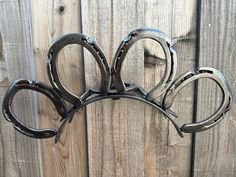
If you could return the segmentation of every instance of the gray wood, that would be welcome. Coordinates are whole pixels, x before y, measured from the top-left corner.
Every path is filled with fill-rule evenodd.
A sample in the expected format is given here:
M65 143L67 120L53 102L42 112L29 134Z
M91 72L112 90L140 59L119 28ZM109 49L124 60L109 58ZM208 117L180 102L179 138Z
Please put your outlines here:
M167 164L168 150L168 141L169 123L167 119L165 119L163 115L151 107L145 106L145 169L145 176L149 177L156 176L164 177L168 176ZM171 32L172 10L172 1L170 0L164 2L160 1L152 0L151 1L147 0L145 8L145 26L161 30L162 31L167 34L170 39L171 37ZM149 41L145 41L145 46L146 50L145 57L145 87L149 89L153 88L161 79L163 75L165 67L165 57L162 48L151 40L147 40ZM160 62L153 63L155 64L150 64L150 61L153 60L153 55L155 60Z
M49 48L53 41L67 33L72 33L81 32L80 7L80 1L76 0L55 0L51 1L45 0L36 0L31 2L31 6L33 37L33 47L38 79L44 82L48 82L48 79L46 71L47 53ZM86 136L85 111L82 111L75 114L72 124L67 124L62 134L60 141L56 144L54 144L54 139L44 140L42 144L43 156L43 161L44 177L67 177L69 176L84 177L88 176L87 161ZM58 68L59 76L65 86L75 94L79 95L83 93L84 89L84 78L83 61L81 49L78 45L68 45L59 53L58 64ZM57 129L60 123L60 118L49 100L44 97L38 97L38 112L41 122L41 127L54 127ZM68 108L72 107L68 104Z
M88 128L88 142L89 164L89 175L95 177L107 177L114 176L119 177L128 176L133 177L140 176L144 176L144 105L136 101L124 99L119 100L105 100L90 105L86 108ZM144 1L137 1L133 0L129 1L87 0L82 0L82 13L83 33L93 37L97 42L105 53L110 63L121 40L126 36L128 32L143 26L144 20ZM134 82L139 85L143 86L144 79L143 74L144 61L143 58L143 51L137 51L140 46L138 43L129 54L124 62L124 66L122 69L123 77L126 82ZM99 83L99 69L92 57L85 50L85 69L86 89L97 88Z
M215 0L217 1L202 1L201 8L200 40L200 66L207 66L214 67L220 70L231 84L233 92L235 92L235 80L236 74L235 70L236 64L236 56L235 58L236 50L236 25L235 21L236 13L236 1L232 0L226 1ZM235 138L236 133L235 128L236 124L235 123L236 114L235 109L235 103L234 103L230 112L222 122L214 128L202 133L197 133L196 144L195 165L194 172L196 177L203 177L201 176L210 177L221 177L223 176L232 177L236 176L236 170L235 156L236 152L235 147L236 143ZM221 94L218 87L214 86L209 87L209 81L205 80L206 81L200 81L198 91L198 97L197 104L198 102L197 119L200 120L207 116L215 110L221 101Z
M148 106L132 100L121 99L119 100L105 100L89 105L86 109L87 119L84 111L77 113L72 123L66 126L59 143L55 145L53 139L40 141L25 137L14 130L11 123L6 122L0 113L0 177L41 176L81 176L104 177L143 176L147 177L160 176L189 177L191 166L191 135L186 133L184 139L180 138L171 124L162 115ZM53 40L68 32L82 32L93 37L101 47L110 63L120 42L130 30L145 26L158 29L164 32L176 42L175 47L178 57L178 69L177 76L194 67L196 60L196 32L197 0L174 1L170 0L164 1L159 0L131 1L84 0L80 2L76 0L33 0L0 0L0 103L11 81L20 78L34 78L48 83L46 72L46 61L48 49ZM236 88L235 84L236 50L236 31L235 14L236 4L235 0L223 1L202 1L201 7L200 42L200 66L207 66L214 67L222 71L231 84L233 92ZM221 123L214 128L198 134L196 138L194 176L199 177L209 177L236 176L235 149L235 125L236 111L234 103L231 111ZM164 69L163 53L159 46L149 41L144 41L136 44L129 53L122 69L123 77L126 82L132 82L149 89L154 86L153 82L159 82ZM61 64L59 68L59 74L66 86L77 94L82 94L85 82L87 89L94 88L99 88L99 69L96 63L88 52L84 49L84 59L81 48L77 46L70 46L61 52L59 58ZM47 98L29 92L25 92L18 95L14 102L17 107L13 110L21 116L21 120L35 127L57 127L59 123L59 117ZM196 118L200 120L214 111L219 104L221 93L216 85L210 86L211 82L204 79L199 82ZM172 108L180 116L177 120L179 125L192 121L193 109L193 83L179 93ZM86 126L88 127L87 132L88 153L86 147Z
M145 176L165 176L169 175L182 176L189 176L190 167L191 139L191 135L186 135L185 139L180 139L173 128L169 126L167 120L163 118L160 114L149 107L145 107L145 115L144 142L145 146L144 153L144 172ZM145 4L145 26L156 28L162 30L177 41L176 48L180 53L180 55L178 75L188 69L190 69L194 66L195 54L196 12L195 14L196 3L194 0L190 2L186 1L179 3L167 2L163 3L155 1L147 1ZM118 128L122 132L122 127L113 126L115 118L111 125L109 116L115 116L116 111L111 111L113 115L109 113L109 109L113 109L115 103L106 101L93 105L87 107L87 114L89 123L88 127L89 141L89 156L90 174L99 176L114 175L114 168L117 170L113 163L117 164L114 156L112 144L105 144L103 139L114 144L114 141L110 134L114 134L114 128ZM121 32L120 26L125 23L125 19L116 26L116 20L118 21L122 16L123 11L119 11L120 15L113 19L114 9L119 8L116 3L111 4L107 3L97 3L92 1L82 3L82 9L86 9L82 11L83 27L83 32L89 34L94 34L94 37L103 48L110 61L114 47L108 41L116 41L115 35L111 36L110 33L116 34ZM193 91L193 85L184 90L184 94L180 93L183 97L179 96L176 101L181 103L174 106L177 110L180 116L180 124L186 121L192 121ZM87 88L95 88L94 81L99 79L94 69L98 70L89 54L85 52L85 67ZM157 68L150 66L148 59L144 62L148 65L145 69L145 87L151 88L151 77L157 82L160 78L160 74L163 69ZM155 47L152 43L146 42L145 44L147 48L151 48L149 53L153 54L153 49L155 55ZM187 111L188 117L185 112L180 108L187 103L188 104ZM104 17L100 19L88 20L92 16ZM126 151L125 146L119 152ZM164 64L160 59L160 67ZM112 11L107 14L103 14L109 10ZM117 171L122 174L122 168ZM110 18L112 18L112 24L109 23ZM112 108L102 106L106 104ZM186 19L183 21L179 20L182 18ZM88 10L93 8L93 12ZM102 152L106 153L106 155L102 155ZM105 160L107 164L103 165ZM129 72L125 70L123 73ZM109 171L106 171L109 166ZM100 6L104 8L99 9ZM107 35L109 37L103 37ZM118 107L121 109L124 107ZM127 6L123 9L128 8ZM185 10L187 7L188 11ZM130 112L132 111L130 107Z
M9 83L16 79L24 77L25 78L35 78L35 67L33 57L31 29L30 8L30 0L24 1L0 1L0 35L2 39L0 43L1 53L0 51L1 61L0 87L1 91L0 94L1 102ZM6 122L1 113L0 115L0 126L1 124L0 132L1 136L0 141L0 176L5 177L35 176L35 177L43 175L42 170L40 144L38 140L28 138L17 132L13 128L12 123ZM36 97L33 93L25 92L18 96L14 101L15 107L14 112L20 115L23 121L30 125L37 126L38 124Z
M156 111L149 107L145 107L146 132L145 133L145 175L150 177L157 176L170 176L189 177L191 165L191 135L186 133L184 139L180 138L175 129L165 118ZM181 1L166 1L148 0L146 3L146 26L158 29L166 33L171 39L177 43L174 46L177 52L178 65L177 76L193 68L195 63L196 23L196 0L187 1L189 0ZM161 48L149 42L150 43L146 43L147 53L145 60L146 65L145 70L145 87L150 88L161 79L164 71L164 56ZM193 102L193 83L181 91L176 99L172 108L179 116L176 121L180 125L186 122L192 122ZM153 60L154 55L158 61L151 66L149 60ZM149 54L151 58L148 57L148 52Z

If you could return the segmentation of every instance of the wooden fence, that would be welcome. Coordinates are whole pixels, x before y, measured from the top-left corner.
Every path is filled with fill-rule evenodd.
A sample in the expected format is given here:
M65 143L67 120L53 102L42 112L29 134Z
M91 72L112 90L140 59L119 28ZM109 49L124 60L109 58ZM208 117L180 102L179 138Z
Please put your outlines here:
M171 124L157 111L139 102L125 99L119 100L105 100L90 105L82 111L77 113L72 123L67 125L59 143L55 144L53 138L41 141L29 138L20 134L13 129L12 124L8 122L0 114L0 177L134 177L191 177L236 177L236 108L234 104L232 110L221 123L214 128L196 135L186 134L184 138L180 138ZM49 83L46 72L47 52L52 42L59 37L68 32L81 32L94 38L105 53L110 63L119 44L129 31L145 26L161 30L176 42L174 46L177 52L178 60L178 75L197 66L208 66L217 68L224 74L231 84L232 91L236 86L236 0L225 1L217 0L213 1L181 0L116 0L112 1L104 0L0 0L0 95L1 101L9 85L13 80L21 78L30 78ZM60 76L66 86L76 94L80 94L87 88L93 88L99 85L99 69L86 51L82 52L81 48L75 45L70 45L60 53L59 60ZM153 42L145 41L136 45L129 54L122 71L126 81L134 82L146 88L152 88L160 79L164 69L163 59L157 46ZM190 85L181 92L175 101L173 108L179 115L177 121L179 125L203 118L215 110L221 99L219 90L216 85L210 86L211 82L204 80L195 85ZM31 92L22 92L14 101L15 111L26 123L35 127L57 127L59 123L59 117L47 98Z

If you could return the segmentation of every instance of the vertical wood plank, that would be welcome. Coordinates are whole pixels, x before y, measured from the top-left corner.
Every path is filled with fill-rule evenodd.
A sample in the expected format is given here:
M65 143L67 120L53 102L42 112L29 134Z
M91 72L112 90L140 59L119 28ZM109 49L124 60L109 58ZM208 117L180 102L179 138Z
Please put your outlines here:
M3 96L11 81L24 77L25 78L35 78L35 67L33 58L31 25L30 12L30 0L26 0L24 1L0 1L0 55L0 65L1 71L0 90L0 100L2 103ZM0 176L14 177L27 176L31 176L38 177L43 175L41 168L41 163L40 159L41 157L40 144L38 140L28 138L17 132L16 132L11 123L5 121L1 113L0 115L0 126L1 124L0 132L1 136L0 141ZM16 114L21 116L21 120L26 123L35 127L38 126L36 96L29 93L24 93L14 100L15 105L13 110Z
M155 176L161 176L189 177L191 165L191 135L186 133L184 139L180 138L172 124L168 124L167 120L163 116L156 112L151 108L145 107L146 132L145 153L145 175L150 177ZM146 25L160 30L167 34L175 43L174 48L176 49L178 62L177 77L181 74L194 67L195 61L196 35L196 1L194 0L189 1L185 0L177 1L165 1L155 0L149 1L146 1ZM178 114L178 118L176 120L179 125L192 121L193 107L193 84L192 84L179 93L174 102L172 109ZM150 67L148 55L146 55L145 60L147 64L145 68L145 86L153 85L153 83L159 82L164 71L164 62L161 50L160 48L155 50L155 45L147 45L148 52L151 57L155 56L160 61Z
M86 112L88 125L89 171L89 175L95 177L107 177L114 176L119 177L128 176L133 177L140 176L144 176L144 135L144 105L140 103L130 100L121 99L116 101L110 100L104 100L87 106ZM108 59L110 63L120 42L130 31L143 26L144 20L144 1L133 0L129 1L87 0L82 0L82 15L83 33L93 37L101 47ZM137 45L125 61L122 70L125 82L133 82L139 85L143 86L143 70L144 64L143 55L143 51L137 50L141 45ZM99 68L95 63L93 58L85 50L85 67L86 89L97 88L99 84Z
M37 67L37 78L44 82L48 82L46 71L47 53L52 42L66 33L70 33L81 32L80 7L80 1L74 0L35 0L31 2L32 23L33 35L33 45L35 60ZM85 112L81 110L81 112L76 113L72 123L66 126L59 142L55 145L53 139L45 140L43 142L44 165L45 177L55 176L60 177L75 176L84 177L88 176L87 171L86 133ZM83 61L81 49L78 45L69 45L62 50L59 55L58 64L59 76L66 87L74 93L78 95L82 93L84 89ZM60 117L56 114L54 109L48 99L39 97L38 110L41 121L42 127L54 127L58 128Z
M168 152L168 140L169 124L167 119L160 113L156 110L150 107L145 106L145 163L144 161L145 169L145 177L150 177L155 176L160 177L164 177L168 176L167 162ZM155 0L147 0L145 8L145 25L152 28L158 29L164 32L171 39L171 32L172 24L171 26L172 18L172 1L170 0L164 2ZM145 41L145 45L146 50L145 55L145 87L150 89L154 87L161 79L163 75L165 67L165 56L161 47L151 41ZM159 61L151 65L150 64L149 60L153 60L153 56L155 56L154 60Z
M177 42L175 45L177 56L178 62L177 77L181 74L185 72L194 68L195 64L196 56L195 57L196 49L196 35L197 13L197 0L183 0L181 1L173 1L172 32L172 38ZM168 156L169 176L189 177L191 168L191 162L192 134L184 134L184 139L180 138L177 134L175 130L171 124L169 135ZM175 100L173 107L173 109L178 115L177 121L180 126L187 122L192 122L193 118L194 96L194 83L192 83L179 92L179 93Z
M214 67L220 70L225 76L230 83L234 92L236 88L235 82L236 74L235 70L236 64L236 56L235 58L236 50L236 25L235 21L236 15L236 3L234 0L224 1L217 0L215 1L201 1L200 38L200 49L199 66L205 66ZM235 118L236 118L235 103L234 103L230 112L227 114L225 119L217 126L205 132L198 133L196 139L196 147L194 176L202 177L203 176L208 177L212 176L217 177L227 176L228 177L232 177L236 175L236 164L235 157L236 151L235 147L236 143ZM197 120L200 120L207 116L215 110L221 101L221 95L218 87L209 85L207 80L205 81L200 81L198 90Z

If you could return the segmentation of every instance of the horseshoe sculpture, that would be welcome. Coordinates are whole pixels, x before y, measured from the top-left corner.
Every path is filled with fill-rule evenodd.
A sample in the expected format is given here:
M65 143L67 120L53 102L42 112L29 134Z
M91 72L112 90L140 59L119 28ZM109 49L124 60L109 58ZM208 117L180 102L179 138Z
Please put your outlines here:
M47 70L49 79L52 86L47 85L41 82L21 79L13 82L7 91L3 100L2 107L3 114L7 121L12 122L15 129L27 136L40 139L45 138L50 138L55 136L55 143L59 140L62 131L65 124L72 121L74 113L89 104L99 100L111 98L114 99L125 98L134 99L145 103L157 109L167 118L173 123L179 135L183 137L183 132L188 133L192 133L206 130L217 124L223 119L225 114L229 111L232 102L232 98L229 86L223 75L216 69L208 67L200 67L187 72L175 80L175 76L177 67L177 59L175 51L171 44L171 40L163 33L154 29L142 28L133 31L122 41L115 55L111 69L102 51L92 39L82 34L76 33L65 35L53 43L48 53L48 57ZM158 84L148 92L134 84L124 83L121 76L122 64L128 51L133 44L140 39L144 39L148 38L153 40L161 45L164 51L166 59L166 66L164 75L159 84ZM77 44L83 46L92 54L100 69L101 73L101 85L100 90L88 90L80 96L75 95L66 89L61 82L58 76L56 64L59 52L64 47L70 44ZM193 123L187 123L179 127L174 120L175 115L170 109L175 97L181 89L191 82L203 78L208 78L216 82L222 92L222 101L218 109L209 117L199 122ZM12 101L16 93L22 89L27 89L42 93L50 99L56 108L58 114L62 117L60 126L58 130L52 129L36 129L23 124L12 111ZM74 106L68 111L63 101L67 101ZM156 98L163 96L162 102L157 102Z

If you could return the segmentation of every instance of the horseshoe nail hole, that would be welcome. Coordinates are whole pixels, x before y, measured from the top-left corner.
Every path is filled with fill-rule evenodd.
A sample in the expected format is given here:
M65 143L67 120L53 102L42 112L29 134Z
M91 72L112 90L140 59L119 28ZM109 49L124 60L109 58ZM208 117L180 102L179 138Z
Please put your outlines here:
M85 67L85 77L87 89L91 89L96 91L100 90L101 84L101 72L99 66L96 61L94 57L91 53L90 51L89 51L85 48L83 48L84 54L84 61L86 62ZM98 51L96 51L96 52L100 59L103 64L105 62L106 58L103 58L102 54ZM107 72L110 69L106 69ZM94 47L95 49L95 46Z
M13 112L16 116L16 118L24 124L30 127L40 129L56 127L60 124L60 116L57 112L56 109L51 101L51 100L41 93L35 91L29 90L19 90L21 91L17 92L13 99L12 105L11 107Z
M131 36L131 38L133 38L138 34L135 33L133 33L129 36Z
M51 134L47 132L43 133L46 135L44 136L48 136L47 137Z
M81 38L82 41L87 42L87 39L85 38Z

